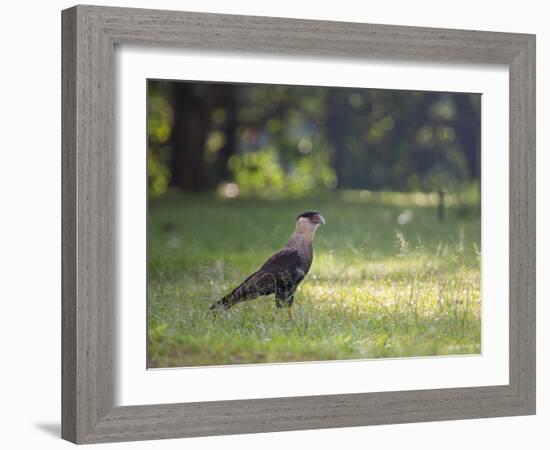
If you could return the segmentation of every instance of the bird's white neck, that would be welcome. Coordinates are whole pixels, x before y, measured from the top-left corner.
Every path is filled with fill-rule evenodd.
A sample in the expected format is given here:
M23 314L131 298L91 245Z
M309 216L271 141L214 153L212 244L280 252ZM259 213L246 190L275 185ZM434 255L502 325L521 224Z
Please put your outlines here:
M301 218L297 221L295 230L293 235L291 239L300 240L306 242L312 242L315 235L315 232L318 227L318 224L313 224L306 219Z

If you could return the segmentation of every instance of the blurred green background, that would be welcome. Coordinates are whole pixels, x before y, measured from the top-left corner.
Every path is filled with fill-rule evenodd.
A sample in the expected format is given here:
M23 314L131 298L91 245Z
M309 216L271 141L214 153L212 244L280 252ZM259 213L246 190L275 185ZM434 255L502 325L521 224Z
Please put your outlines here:
M184 191L205 191L218 189L228 182L237 184L225 191L226 196L273 198L301 197L336 189L357 189L431 192L441 190L460 193L468 183L480 183L480 94L470 94L339 88L174 82L149 80L148 85L148 137L149 141L148 168L150 194L153 198L161 196L171 187Z
M480 94L471 94L359 89L182 82L148 80L148 367L156 367L476 353L481 350L480 287ZM311 208L321 211L329 223L317 232L313 268L298 290L292 318L276 309L271 298L243 303L215 319L207 308L251 273L284 244L292 232L296 215Z

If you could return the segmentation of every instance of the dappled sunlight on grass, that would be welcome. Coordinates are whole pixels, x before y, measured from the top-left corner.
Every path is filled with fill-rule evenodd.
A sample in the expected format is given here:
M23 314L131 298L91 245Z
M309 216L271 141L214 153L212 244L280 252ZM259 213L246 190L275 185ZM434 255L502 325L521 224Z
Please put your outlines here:
M179 197L151 204L149 221L148 296L148 366L153 367L302 361L479 353L481 348L480 287L480 217L461 218L450 208L447 221L438 223L434 208L423 206L413 210L413 219L403 226L396 223L402 207L342 202L331 197L317 203L311 200L263 203L252 200L232 203L198 201L192 197ZM291 233L296 214L306 209L319 209L327 219L327 226L320 229L315 244L315 258L310 273L298 289L292 314L276 308L273 296L240 304L217 317L212 315L208 307L260 266L270 255L283 246Z

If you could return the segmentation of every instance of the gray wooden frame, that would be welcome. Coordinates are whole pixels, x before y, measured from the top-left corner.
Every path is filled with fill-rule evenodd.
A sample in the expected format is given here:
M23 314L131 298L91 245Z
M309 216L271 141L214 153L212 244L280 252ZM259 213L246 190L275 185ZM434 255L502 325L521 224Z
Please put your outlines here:
M272 18L88 6L76 6L62 12L62 234L62 438L78 443L86 443L341 427L380 424L535 414L535 39L534 35ZM505 64L509 67L510 95L510 324L510 384L497 386L227 401L114 407L112 358L114 298L113 225L114 210L113 177L113 54L115 45L127 43L189 48L264 52L270 54L318 55L359 58L372 57L424 61Z

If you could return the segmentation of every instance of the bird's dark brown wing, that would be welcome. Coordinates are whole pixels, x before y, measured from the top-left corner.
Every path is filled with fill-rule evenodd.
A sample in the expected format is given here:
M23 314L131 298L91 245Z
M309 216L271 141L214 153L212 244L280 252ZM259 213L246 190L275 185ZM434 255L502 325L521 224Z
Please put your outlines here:
M264 271L269 273L276 274L283 272L295 270L301 263L297 250L290 248L286 247L281 250L268 259L261 268L260 271Z

